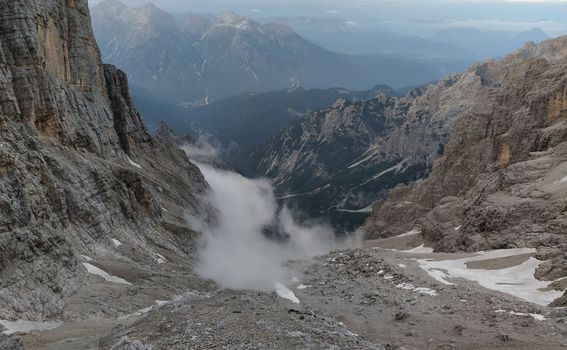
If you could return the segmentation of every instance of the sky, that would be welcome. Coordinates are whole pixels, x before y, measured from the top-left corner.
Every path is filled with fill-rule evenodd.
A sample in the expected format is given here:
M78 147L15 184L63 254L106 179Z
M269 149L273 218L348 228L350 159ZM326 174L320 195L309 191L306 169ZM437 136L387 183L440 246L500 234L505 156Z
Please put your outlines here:
M122 0L130 5L152 2L158 6L170 12L181 13L193 12L198 13L219 13L227 11L235 11L242 15L257 18L309 16L307 17L334 17L359 23L369 23L373 21L379 24L385 24L397 28L399 32L411 33L429 28L433 30L454 27L515 31L526 30L536 27L542 28L551 36L567 34L567 0L351 0L347 1L341 0ZM89 0L92 5L101 0Z

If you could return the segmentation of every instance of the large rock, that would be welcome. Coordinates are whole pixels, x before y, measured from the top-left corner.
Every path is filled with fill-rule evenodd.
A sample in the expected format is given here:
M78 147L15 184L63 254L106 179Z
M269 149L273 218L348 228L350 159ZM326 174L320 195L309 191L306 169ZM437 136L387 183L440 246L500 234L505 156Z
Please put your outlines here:
M197 198L207 186L199 170L189 162L184 153L165 141L151 136L146 129L129 96L126 76L114 67L102 64L90 25L87 0L37 0L33 1L13 0L0 2L0 319L25 319L41 321L60 314L65 301L85 280L86 272L76 257L81 254L111 255L111 236L140 243L140 256L152 254L149 247L154 243L185 255L178 247L190 246L182 242L189 237L171 235L164 227L161 207L166 203L181 215L186 209L195 212L204 211Z
M500 61L490 61L476 66L471 69L480 79L482 83L476 94L470 95L470 105L457 116L451 138L445 149L445 154L435 165L428 179L391 191L388 200L376 206L366 226L368 238L402 233L416 226L421 227L424 238L438 251L470 251L495 248L532 247L538 248L538 258L548 261L537 270L537 278L552 280L567 276L567 260L564 253L567 246L567 217L565 213L567 196L567 36L536 45L531 44ZM403 221L398 218L402 207Z

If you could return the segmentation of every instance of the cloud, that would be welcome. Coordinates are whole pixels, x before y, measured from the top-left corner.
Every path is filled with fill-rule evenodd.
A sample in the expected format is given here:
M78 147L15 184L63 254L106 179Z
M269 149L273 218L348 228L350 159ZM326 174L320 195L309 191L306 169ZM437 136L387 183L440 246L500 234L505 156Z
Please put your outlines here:
M214 280L220 287L234 289L248 289L264 291L275 291L278 285L289 285L295 273L286 265L290 259L308 259L325 254L331 250L347 247L354 244L354 240L346 242L338 240L331 227L321 223L298 223L289 209L279 207L271 183L265 179L254 180L248 179L234 172L219 169L207 164L197 163L211 188L205 200L216 211L216 219L212 222L199 217L188 217L187 221L192 228L204 233L198 249L197 273L203 278Z
M206 162L215 161L219 157L220 153L219 149L208 142L205 137L201 136L192 144L186 143L181 147L185 152L189 158L197 162Z

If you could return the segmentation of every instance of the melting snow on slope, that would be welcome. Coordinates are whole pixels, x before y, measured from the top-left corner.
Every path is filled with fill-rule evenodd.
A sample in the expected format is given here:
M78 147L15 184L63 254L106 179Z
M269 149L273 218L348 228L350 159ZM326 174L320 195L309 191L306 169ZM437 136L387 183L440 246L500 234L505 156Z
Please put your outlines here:
M396 284L396 288L415 291L420 294L424 294L432 296L437 296L438 294L436 291L429 288L423 287L415 287L413 284L409 283L401 283L397 285Z
M420 254L426 254L433 253L434 250L432 248L428 247L425 247L423 244L419 246L411 249L402 251L403 252L407 253Z
M276 283L275 287L276 287L276 294L282 298L290 300L291 302L295 304L299 304L300 300L296 297L294 293L282 284L280 283Z
M157 259L157 263L160 264L164 264L168 261L163 256L157 253L156 252Z
M131 285L131 283L123 279L109 274L105 271L92 265L88 263L83 263L84 266L87 270L90 273L101 277L105 280L109 282L120 284Z
M500 314L503 313L508 313L512 315L519 316L529 316L533 318L538 321L542 321L546 320L545 316L539 314L529 313L521 313L512 311L502 310L504 309L500 309L495 311L495 312Z
M412 230L407 232L403 234L396 236L397 237L404 237L409 236L416 235L422 232L418 229L414 229Z
M370 205L364 208L358 209L352 210L354 209L348 209L338 208L335 210L339 212L358 213L371 213L373 209L373 204Z
M130 164L135 167L141 169L141 166L135 162L128 156L127 157L127 158Z
M151 305L145 308L139 310L132 314L126 315L119 318L120 320L127 319L134 316L143 316L154 309L159 307L168 303L168 301L156 300L155 300L153 305Z
M113 238L112 241L115 246L116 247L120 247L118 246L124 245L118 240Z
M376 146L371 146L367 151L358 158L358 159L362 159L348 166L348 170L356 167L368 161L380 153L380 149L375 147Z
M33 331L41 331L50 330L58 327L62 324L59 322L35 322L23 320L12 321L4 320L0 320L0 324L6 329L1 333L8 335L20 332L25 333Z
M431 277L444 284L449 285L455 285L447 279L454 278L463 278L469 280L478 282L483 287L510 294L519 298L538 304L547 305L557 298L561 297L564 293L552 290L547 290L549 282L540 281L534 278L535 269L543 262L531 257L526 261L516 266L494 270L474 269L467 268L466 262L481 261L534 253L536 249L520 248L518 249L510 249L482 252L475 256L471 257L453 260L416 259L422 269L424 269Z

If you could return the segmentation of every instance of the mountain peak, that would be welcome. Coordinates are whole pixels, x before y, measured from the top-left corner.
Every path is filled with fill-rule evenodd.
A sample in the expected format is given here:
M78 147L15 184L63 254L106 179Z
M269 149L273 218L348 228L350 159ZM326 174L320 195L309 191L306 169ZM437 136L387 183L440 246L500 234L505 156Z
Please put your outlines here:
M241 16L234 12L225 12L220 15L217 25L221 25L231 26L240 29L247 29L251 27L252 21L248 18Z

